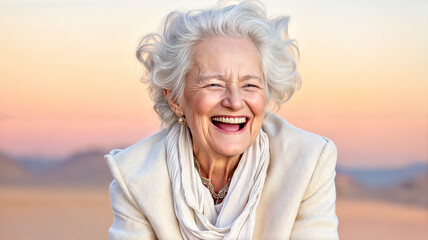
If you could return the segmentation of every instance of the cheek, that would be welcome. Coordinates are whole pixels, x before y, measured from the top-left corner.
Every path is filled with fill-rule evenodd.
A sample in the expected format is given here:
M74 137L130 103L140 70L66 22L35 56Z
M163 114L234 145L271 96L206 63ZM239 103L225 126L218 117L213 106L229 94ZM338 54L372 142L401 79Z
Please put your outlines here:
M247 103L249 106L254 115L257 117L263 116L264 114L265 109L266 105L266 97L264 93L256 93L254 94L250 94L252 95L247 98Z
M193 128L206 126L210 121L208 115L209 112L215 107L218 102L218 96L215 94L199 90L185 95L186 108L185 113L190 127L194 127Z
M194 109L197 113L204 114L210 111L214 106L218 104L221 99L221 94L220 94L216 92L202 91L198 91L196 92L195 92L192 98L192 104Z
M263 123L265 110L266 104L265 106L266 100L265 94L253 94L251 98L248 98L247 104L254 115L254 118L251 125L250 130L251 138L252 142L254 141L260 130Z

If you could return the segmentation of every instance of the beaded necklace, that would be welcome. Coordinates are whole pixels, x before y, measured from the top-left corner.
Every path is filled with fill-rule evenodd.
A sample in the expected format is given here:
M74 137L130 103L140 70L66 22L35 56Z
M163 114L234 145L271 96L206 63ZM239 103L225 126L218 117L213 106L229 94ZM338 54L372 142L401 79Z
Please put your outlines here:
M201 175L201 167L199 161L194 156L194 163L195 167L197 170L203 184L209 191L212 197L215 201L215 204L218 204L221 199L222 201L225 197L228 191L231 179L231 178L228 179L226 184L223 187L218 193L215 193L214 188L210 180L211 179L206 178Z

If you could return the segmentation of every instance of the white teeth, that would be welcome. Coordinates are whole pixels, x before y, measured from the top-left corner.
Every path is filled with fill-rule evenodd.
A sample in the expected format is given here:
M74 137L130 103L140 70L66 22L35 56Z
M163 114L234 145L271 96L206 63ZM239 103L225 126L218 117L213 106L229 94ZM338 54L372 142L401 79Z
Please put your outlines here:
M235 118L221 117L213 117L215 118L211 118L215 121L224 123L235 124L239 124L244 123L246 122L246 118L244 117Z

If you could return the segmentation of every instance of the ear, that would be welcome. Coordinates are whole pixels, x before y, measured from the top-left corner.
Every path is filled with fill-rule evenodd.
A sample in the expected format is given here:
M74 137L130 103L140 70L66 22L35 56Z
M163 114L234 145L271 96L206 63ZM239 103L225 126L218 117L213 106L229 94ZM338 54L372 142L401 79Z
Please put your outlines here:
M183 116L184 114L183 110L180 105L179 105L177 101L173 100L173 98L171 96L171 90L163 89L164 93L165 96L167 100L170 107L174 113L178 116Z

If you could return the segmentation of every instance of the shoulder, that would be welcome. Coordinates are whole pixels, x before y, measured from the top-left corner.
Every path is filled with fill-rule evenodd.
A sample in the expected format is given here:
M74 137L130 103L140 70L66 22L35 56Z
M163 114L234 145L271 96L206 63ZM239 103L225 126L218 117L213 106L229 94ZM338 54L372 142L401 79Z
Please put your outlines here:
M166 152L165 141L167 133L165 129L123 150L113 150L108 154L104 156L114 179L111 185L110 192L112 207L115 212L114 226L109 231L117 229L116 235L124 234L129 237L135 232L142 235L155 233L160 239L171 239L179 233L179 229L177 221L175 217L171 186L166 160ZM165 224L170 228L164 228Z
M283 153L287 152L287 156L291 153L302 154L315 153L321 154L326 147L336 149L334 143L330 139L305 131L294 126L290 124L282 118L272 113L268 112L265 117L263 125L263 129L268 136L270 144L271 153L273 149L276 152Z
M334 171L336 165L337 155L337 150L335 144L329 139L300 129L293 126L280 117L272 113L268 113L263 124L263 131L267 134L269 139L270 161L269 173L278 177L283 174L293 175L297 174L296 178L302 178L301 183L308 182L314 175L318 175L317 171L321 169L329 172Z
M267 113L263 125L263 131L268 135L269 143L270 160L264 187L257 212L259 227L256 223L256 228L255 232L260 235L259 239L269 239L275 236L291 236L293 229L293 224L288 224L295 221L299 215L299 211L304 207L302 204L307 199L321 192L320 189L327 189L322 186L334 186L334 181L336 158L336 148L333 142L327 138L300 129L293 126L280 117L272 113ZM266 232L264 222L271 221L273 217L278 224L270 226L270 230ZM334 199L335 195L334 192L328 191L329 202L326 206L334 205ZM313 201L309 200L305 206L310 206L310 203L317 205L321 202L312 197ZM318 214L315 210L309 214Z
M113 150L108 154L105 156L109 156L115 159L119 163L125 161L130 158L140 157L142 153L143 154L150 154L152 150L156 149L164 145L164 141L166 134L166 133L165 129L162 130L122 150L120 149L115 149Z
M118 181L121 186L140 183L146 179L153 177L153 175L161 177L162 173L168 175L165 161L166 157L165 141L166 135L166 130L164 129L151 136L123 150L117 149L113 150L108 154L104 156L110 169L112 175L115 180Z

